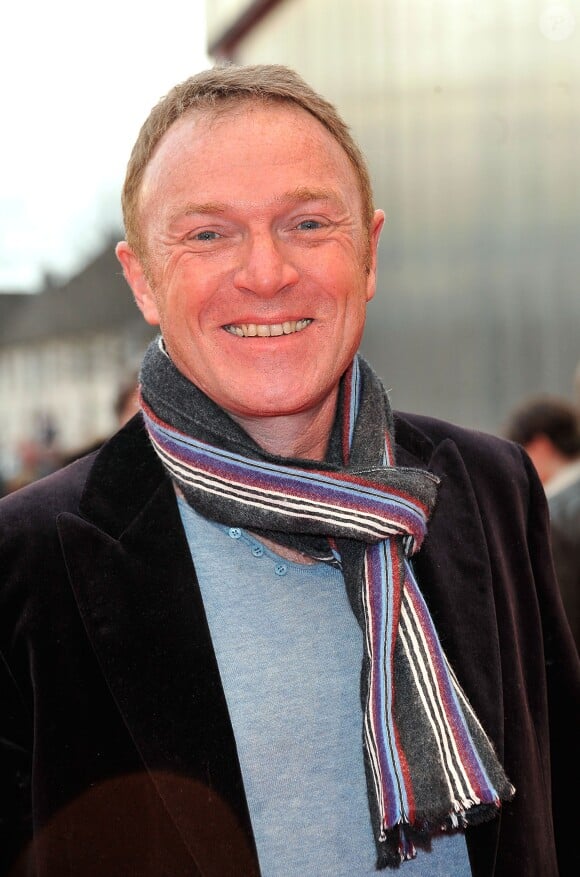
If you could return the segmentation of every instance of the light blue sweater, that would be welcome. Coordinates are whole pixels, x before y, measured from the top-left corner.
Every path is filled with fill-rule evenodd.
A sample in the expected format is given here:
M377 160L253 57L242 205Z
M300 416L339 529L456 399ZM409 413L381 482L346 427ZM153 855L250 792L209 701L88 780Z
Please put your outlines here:
M325 564L299 564L282 559L246 532L207 521L180 499L179 506L197 573L233 727L263 877L376 877L376 855L369 815L362 746L362 714L359 693L363 635L348 603L341 572ZM435 840L432 850L401 866L400 877L471 877L464 836L454 835Z

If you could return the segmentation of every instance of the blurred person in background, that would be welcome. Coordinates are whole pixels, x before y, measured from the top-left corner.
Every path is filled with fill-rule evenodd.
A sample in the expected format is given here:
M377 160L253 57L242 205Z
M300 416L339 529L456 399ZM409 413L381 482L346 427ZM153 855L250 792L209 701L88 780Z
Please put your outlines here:
M543 484L549 505L552 549L556 573L565 607L577 646L580 652L580 409L566 399L552 395L541 395L528 398L511 413L504 428L505 436L521 445L529 455Z
M114 411L118 427L122 426L140 410L139 401L138 372L136 371L131 373L130 377L120 385L114 403Z
M125 424L139 409L138 371L134 371L119 386L113 404L113 410L115 418L115 424L117 429ZM88 444L62 457L62 467L77 459L100 448L109 436L101 436Z
M54 471L60 464L60 460L39 440L33 437L26 437L19 441L17 447L17 468L15 474L7 481L7 492L12 492Z
M4 872L51 877L161 877L361 877L401 866L407 877L576 877L579 861L574 807L580 665L552 572L545 495L530 460L517 445L430 418L393 412L383 385L358 350L376 282L377 250L385 214L374 206L365 160L336 109L287 67L215 67L179 84L151 110L133 149L122 194L126 236L116 252L145 321L161 328L140 366L140 411L96 453L0 502L2 697L0 784Z
M23 436L17 444L15 470L6 481L4 487L5 493L10 493L47 475L59 468L63 462L57 440L57 431L51 417L44 413L37 413L34 419L34 424L30 435Z

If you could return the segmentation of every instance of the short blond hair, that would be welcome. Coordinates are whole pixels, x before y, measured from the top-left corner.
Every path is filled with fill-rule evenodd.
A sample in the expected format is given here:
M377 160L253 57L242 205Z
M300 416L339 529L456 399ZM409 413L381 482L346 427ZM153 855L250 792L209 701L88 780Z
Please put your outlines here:
M362 202L362 217L365 229L370 230L374 212L372 189L367 164L347 125L332 104L317 93L292 69L282 65L269 64L244 66L224 64L203 71L175 86L153 108L140 130L128 163L122 194L122 205L126 239L132 250L145 259L145 243L142 238L139 219L139 195L144 174L157 146L170 127L189 110L200 110L216 115L246 101L251 101L294 104L314 116L327 130L345 152L356 174Z

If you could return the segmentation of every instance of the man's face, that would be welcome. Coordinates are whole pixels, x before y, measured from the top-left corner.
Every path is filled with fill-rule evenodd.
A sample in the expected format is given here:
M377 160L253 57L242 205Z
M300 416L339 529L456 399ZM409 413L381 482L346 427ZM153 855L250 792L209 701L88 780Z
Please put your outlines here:
M168 352L177 368L219 405L239 420L315 411L334 399L339 380L360 344L367 302L374 294L377 243L384 216L377 210L371 230L363 228L361 200L354 171L341 147L315 118L297 107L249 104L213 119L193 112L179 119L164 136L146 169L140 194L140 222L147 253L147 271L124 243L117 251L146 321L160 326Z

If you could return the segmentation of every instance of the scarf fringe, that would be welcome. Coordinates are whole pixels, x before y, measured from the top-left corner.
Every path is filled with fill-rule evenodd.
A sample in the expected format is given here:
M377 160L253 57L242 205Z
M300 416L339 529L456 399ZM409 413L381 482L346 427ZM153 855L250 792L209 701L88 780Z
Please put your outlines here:
M448 818L443 824L429 819L418 819L412 824L402 822L382 833L379 843L376 869L398 868L402 863L416 858L418 848L429 852L433 840L436 836L463 832L467 826L480 825L495 818L501 806L499 799L496 803L471 805L457 813L450 814Z

